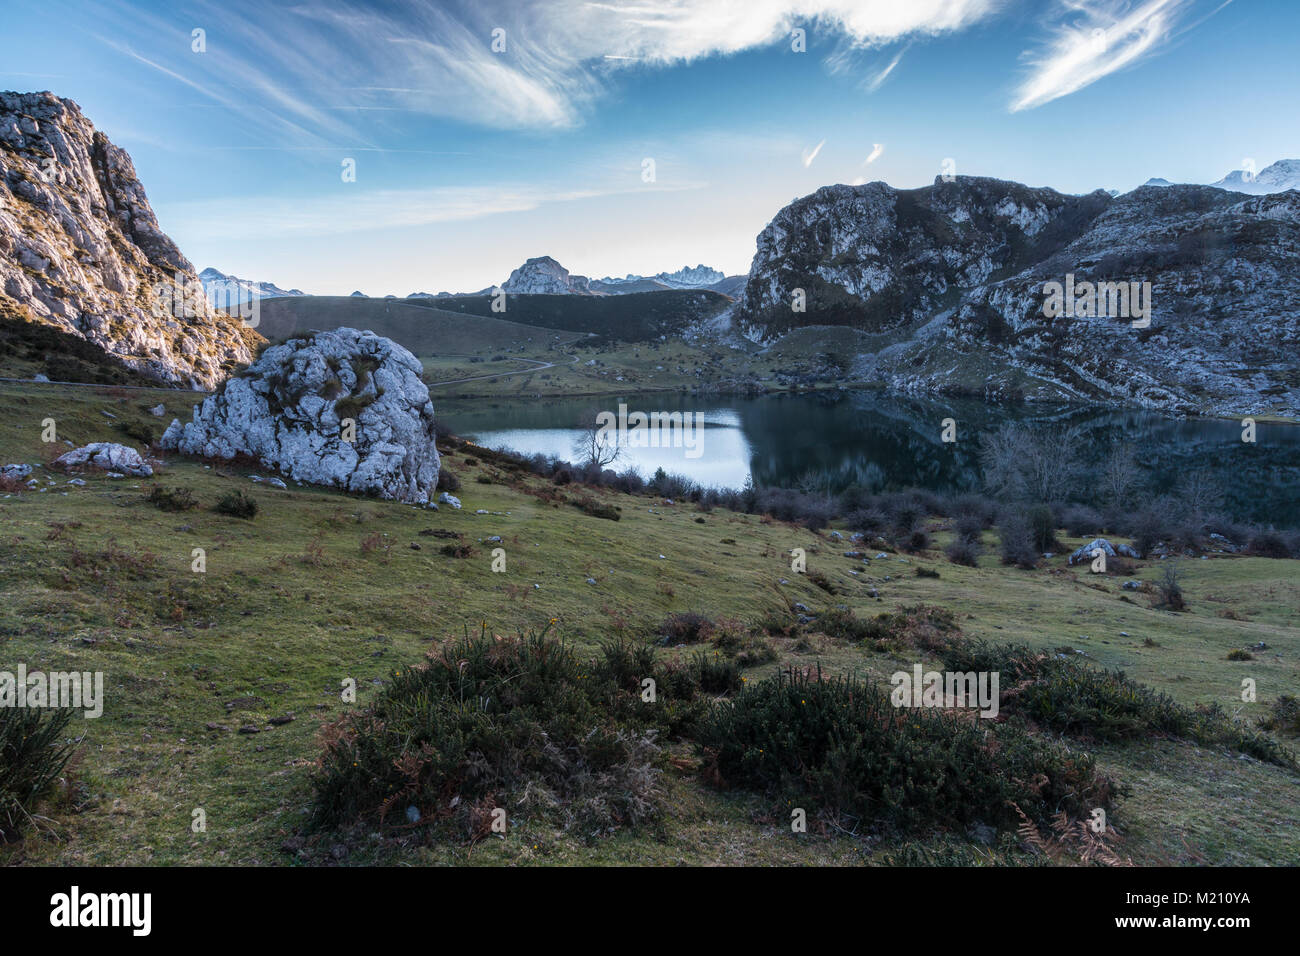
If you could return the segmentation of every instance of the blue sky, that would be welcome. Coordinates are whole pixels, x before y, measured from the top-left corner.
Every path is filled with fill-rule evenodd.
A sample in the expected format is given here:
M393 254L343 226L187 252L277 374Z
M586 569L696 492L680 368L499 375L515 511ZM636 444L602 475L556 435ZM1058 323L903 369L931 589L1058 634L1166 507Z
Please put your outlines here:
M1072 192L1131 188L1151 177L1210 183L1251 158L1259 167L1300 154L1300 3L1284 0L638 0L471 0L467 2L77 2L8 0L0 44L0 88L53 91L76 100L93 123L130 152L163 227L196 265L322 294L468 291L499 283L528 256L550 254L574 272L595 276L652 273L705 262L730 274L748 271L756 236L781 206L826 184L883 180L900 188L929 184L949 157L959 174L989 175ZM805 30L805 51L793 50L795 29ZM344 182L343 163L355 161L355 182ZM644 160L654 159L654 181L643 179ZM504 51L491 49L497 29L504 31Z

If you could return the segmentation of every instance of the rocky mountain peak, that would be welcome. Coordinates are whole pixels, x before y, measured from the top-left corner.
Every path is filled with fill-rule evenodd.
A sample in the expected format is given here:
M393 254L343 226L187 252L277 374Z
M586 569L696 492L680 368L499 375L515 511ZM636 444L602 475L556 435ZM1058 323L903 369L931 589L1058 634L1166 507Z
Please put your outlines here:
M514 270L501 288L509 294L590 294L589 280L586 276L572 275L557 261L548 255L529 259L522 265Z

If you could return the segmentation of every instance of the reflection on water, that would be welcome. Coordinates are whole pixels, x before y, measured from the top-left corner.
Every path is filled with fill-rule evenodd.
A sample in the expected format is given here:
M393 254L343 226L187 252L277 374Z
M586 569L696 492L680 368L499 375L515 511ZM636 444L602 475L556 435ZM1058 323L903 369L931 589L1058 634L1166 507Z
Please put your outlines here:
M539 399L527 401L468 400L439 402L438 414L457 433L486 446L572 459L578 421L593 411L616 411L620 400L633 410L701 412L708 426L700 436L702 455L689 459L684 448L626 448L615 468L636 467L647 477L660 467L715 487L740 487L751 475L756 485L790 487L810 484L836 491L855 484L873 488L922 487L938 491L979 490L979 436L1010 420L1060 430L1077 425L1081 430L1079 457L1096 474L1112 446L1128 442L1144 471L1144 496L1172 493L1183 474L1202 469L1217 477L1225 492L1225 510L1233 519L1300 527L1300 426L1259 424L1256 444L1243 443L1238 422L1171 419L1154 412L1069 405L994 406L967 400L933 401L858 391L845 392L729 398L653 394L577 399ZM958 442L941 442L943 418L957 421ZM1074 498L1094 500L1087 479Z

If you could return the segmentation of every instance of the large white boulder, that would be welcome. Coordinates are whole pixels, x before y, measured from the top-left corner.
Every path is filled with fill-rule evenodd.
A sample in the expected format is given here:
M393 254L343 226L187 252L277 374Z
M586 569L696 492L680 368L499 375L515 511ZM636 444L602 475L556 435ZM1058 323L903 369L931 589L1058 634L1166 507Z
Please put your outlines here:
M436 489L440 463L435 444L434 411L418 360L402 346L372 332L341 327L268 348L259 359L194 410L193 421L183 425L175 419L161 438L162 447L197 456L228 459L243 453L299 482L320 484L407 502L429 504Z
M153 473L153 469L135 449L117 443L95 442L75 449L64 454L57 459L55 463L66 468L81 467L92 467L111 472L116 472L141 477L150 477Z

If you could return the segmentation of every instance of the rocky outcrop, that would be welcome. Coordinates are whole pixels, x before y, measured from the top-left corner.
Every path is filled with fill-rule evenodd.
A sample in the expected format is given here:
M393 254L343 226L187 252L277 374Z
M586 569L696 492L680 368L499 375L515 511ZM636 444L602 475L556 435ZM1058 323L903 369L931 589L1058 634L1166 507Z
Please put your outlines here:
M422 378L422 365L410 352L387 337L341 327L268 348L255 363L194 409L193 420L185 425L175 419L160 440L162 447L197 456L229 459L243 453L299 482L328 485L349 491L420 504L430 504L436 487L440 463L435 444L434 408Z
M92 126L74 102L49 94L0 92L0 295L25 319L51 325L87 340L131 368L161 383L209 389L251 358L262 337L237 319L213 311L190 262L161 230L128 155Z
M1112 545L1110 541L1104 538L1096 538L1072 552L1068 558L1068 564L1073 565L1079 563L1090 562L1096 557L1098 552L1104 553L1109 559L1121 556L1137 559L1142 557L1134 548L1126 544Z
M848 359L850 379L882 381L902 391L1119 402L1184 413L1300 415L1300 386L1294 358L1300 347L1300 192L1253 197L1205 186L1148 186L1114 198L1103 190L1077 197L992 179L959 177L918 190L896 190L883 183L826 187L782 209L760 236L745 292L736 309L737 326L755 341L771 342L794 328L817 325L851 326L871 334L871 343ZM1046 315L1048 283L1063 283L1149 283L1149 323L1109 311Z
M590 294L589 280L586 276L572 275L554 259L548 256L529 258L524 264L514 270L501 288L508 294Z
M86 467L91 467L114 474L147 477L153 475L153 469L135 449L117 443L97 442L69 451L56 459L56 464L68 469Z

